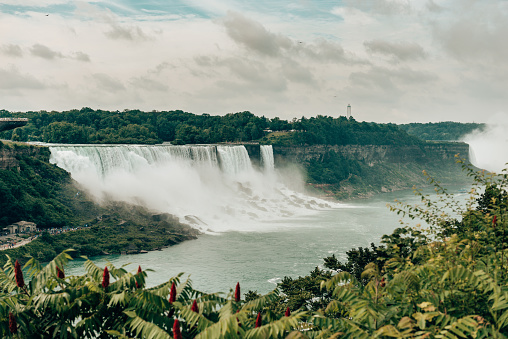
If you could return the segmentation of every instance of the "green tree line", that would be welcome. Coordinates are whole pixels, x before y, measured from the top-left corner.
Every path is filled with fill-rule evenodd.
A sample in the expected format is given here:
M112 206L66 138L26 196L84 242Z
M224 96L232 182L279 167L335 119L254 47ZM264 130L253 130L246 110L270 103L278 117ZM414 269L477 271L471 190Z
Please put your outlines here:
M398 129L396 125L358 122L353 118L323 116L286 120L277 117L270 119L263 116L259 117L247 111L217 116L206 114L197 115L179 110L173 111L157 111L145 112L138 110L113 111L95 110L86 107L79 110L75 109L61 112L51 111L10 112L5 110L0 110L0 117L28 118L29 122L26 126L1 133L0 137L16 141L38 141L52 143L68 143L72 144L93 143L109 144L122 143L130 143L151 144L165 142L171 142L175 144L202 144L225 142L242 142L255 140L263 143L299 145L329 144L334 145L361 144L420 144L421 140Z
M409 134L424 140L445 141L458 141L463 139L467 135L475 131L483 131L485 128L485 124L481 123L463 123L447 121L448 122L426 123L416 123L402 124L398 125L399 128L405 131Z

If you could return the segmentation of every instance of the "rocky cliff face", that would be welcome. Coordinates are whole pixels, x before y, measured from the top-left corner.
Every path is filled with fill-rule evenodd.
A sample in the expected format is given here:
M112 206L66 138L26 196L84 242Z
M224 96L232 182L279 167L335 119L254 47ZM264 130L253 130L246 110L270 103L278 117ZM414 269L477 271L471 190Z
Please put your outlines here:
M469 145L465 143L430 143L423 145L409 145L405 146L393 145L317 145L304 147L292 146L273 146L274 158L277 167L281 167L291 164L299 164L309 173L308 184L316 189L319 194L340 199L346 199L356 197L369 196L375 193L392 191L411 188L415 186L421 187L429 184L427 176L423 172L445 184L468 184L470 180L460 165L456 164L456 155L468 161Z
M414 145L401 146L393 145L318 145L301 147L295 146L273 146L274 157L277 164L283 164L289 162L299 163L313 159L318 159L328 152L333 151L345 157L351 158L372 165L382 162L399 163L413 162L420 163L425 163L429 161L439 161L448 160L455 161L455 155L459 154L461 158L468 159L469 151L469 145L465 143L458 143L433 143L422 146Z
M44 154L49 160L49 151L46 147L42 147L31 145L25 145L27 144L20 145L12 143L4 143L0 142L0 170L11 169L19 169L19 161L17 160L17 156L22 155L28 155L32 156Z

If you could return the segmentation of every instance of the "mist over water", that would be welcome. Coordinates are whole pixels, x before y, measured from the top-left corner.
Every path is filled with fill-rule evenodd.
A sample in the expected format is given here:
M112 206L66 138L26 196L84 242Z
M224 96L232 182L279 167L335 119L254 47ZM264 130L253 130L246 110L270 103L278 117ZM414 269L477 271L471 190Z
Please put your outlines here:
M155 211L171 213L184 222L204 231L220 232L233 230L238 231L266 231L273 227L272 221L313 214L326 209L341 207L342 205L313 197L289 187L288 182L292 182L294 187L303 187L302 177L295 173L274 169L272 146L261 146L261 168L254 167L244 146L223 146L205 145L199 146L137 145L99 146L51 145L51 162L71 173L72 177L99 201L114 200L138 204Z
M472 163L477 167L498 173L507 167L506 163L508 162L508 115L504 113L499 113L492 119L487 122L487 128L483 131L476 131L464 137L462 140L470 145L470 158Z

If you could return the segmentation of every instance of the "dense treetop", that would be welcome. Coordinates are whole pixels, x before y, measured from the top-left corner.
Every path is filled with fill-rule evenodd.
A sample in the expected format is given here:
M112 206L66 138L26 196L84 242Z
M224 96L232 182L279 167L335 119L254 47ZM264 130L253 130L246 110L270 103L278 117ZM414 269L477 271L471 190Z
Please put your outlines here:
M354 118L322 116L307 118L295 119L288 121L277 117L270 119L263 116L259 117L249 112L230 113L223 116L214 116L207 114L198 115L181 111L161 111L143 112L139 110L109 111L95 110L86 107L62 112L46 111L15 113L0 109L0 117L23 117L31 119L25 127L0 133L0 138L10 139L16 141L39 141L51 143L99 143L103 144L126 143L134 143L151 144L165 142L171 142L175 144L189 144L231 142L259 141L263 143L297 145L330 144L344 145L349 144L417 144L421 142L418 138L409 135L392 124L382 124L363 122L357 122Z
M482 131L485 127L485 124L477 123L464 123L445 121L447 122L427 123L411 123L398 125L399 128L407 132L408 134L413 135L424 140L447 141L456 141L461 140L468 134L476 130Z

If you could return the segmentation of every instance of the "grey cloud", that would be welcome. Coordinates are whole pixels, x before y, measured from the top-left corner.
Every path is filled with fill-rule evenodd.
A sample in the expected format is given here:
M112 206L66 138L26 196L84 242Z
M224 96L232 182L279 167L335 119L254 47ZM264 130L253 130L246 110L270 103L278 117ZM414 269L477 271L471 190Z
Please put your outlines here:
M42 82L41 82L31 75L27 74L21 74L16 68L4 69L0 69L0 89L41 89L45 87Z
M394 90L398 90L399 87L410 85L415 85L431 82L438 80L436 75L426 72L417 71L407 68L390 69L381 67L372 67L368 72L355 72L351 73L349 79L351 84L362 87L383 89L387 91Z
M328 62L338 62L348 64L368 64L368 61L361 60L354 55L346 52L339 44L322 39L313 44L300 44L295 48L297 52L310 58L315 61Z
M457 59L464 61L492 62L492 61L504 64L508 57L508 46L505 42L508 35L508 16L502 14L490 13L490 15L482 15L477 17L463 18L456 21L451 24L436 25L433 31L434 37L442 46L446 52Z
M316 83L313 75L308 68L303 67L302 65L290 59L283 62L282 71L285 77L289 80L295 82L307 84Z
M112 92L116 92L121 90L125 90L125 86L119 81L106 74L102 73L97 73L92 75L92 77L95 81L99 88L103 89L104 90Z
M369 12L377 14L388 15L410 14L412 10L409 0L345 0L345 3L347 6L355 8L365 12Z
M111 30L105 33L108 38L116 40L119 39L132 40L130 41L139 40L149 40L149 37L143 32L141 28L137 26L135 27L123 27L115 22L111 22Z
M145 77L137 77L132 79L131 82L132 85L138 88L144 89L150 91L159 91L163 92L168 90L168 86L162 83L144 76Z
M21 47L19 45L9 44L5 44L0 47L0 51L5 54L14 57L22 57L23 54L22 51Z
M31 54L35 56L50 60L57 58L61 58L64 56L60 53L52 50L48 47L44 45L40 44L34 44L30 50Z
M89 55L85 53L81 52L75 52L74 55L74 59L78 60L79 61L85 62L89 62L91 61Z
M287 87L285 75L281 74L281 68L277 69L269 65L252 59L232 57L231 58L221 59L214 57L205 56L195 57L196 64L201 67L206 69L209 73L197 72L193 72L202 77L209 77L210 73L215 74L222 69L226 69L230 73L229 80L216 82L221 87L233 88L236 83L236 89L243 88L249 92L256 91L267 92L265 91L279 92L285 90Z
M373 40L364 42L364 46L369 53L377 54L381 54L391 56L398 60L403 61L414 60L419 59L423 59L427 56L424 50L418 43L404 42L394 43L386 41L378 40Z
M438 13L443 11L445 9L441 6L440 6L437 4L432 0L428 0L426 6L429 11L432 12Z
M225 18L220 21L224 26L228 35L236 42L244 46L248 49L259 53L263 55L271 56L275 56L279 55L282 49L287 49L293 46L293 42L288 38L282 35L271 33L259 23L247 18L240 14L235 12L228 12Z

